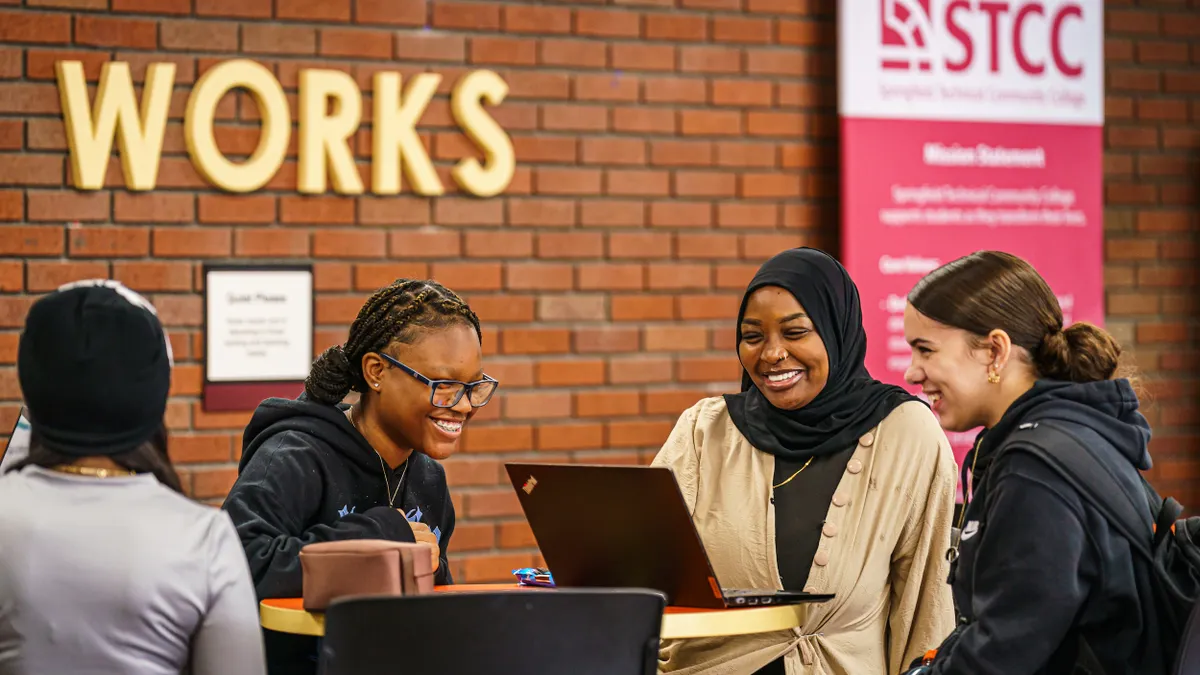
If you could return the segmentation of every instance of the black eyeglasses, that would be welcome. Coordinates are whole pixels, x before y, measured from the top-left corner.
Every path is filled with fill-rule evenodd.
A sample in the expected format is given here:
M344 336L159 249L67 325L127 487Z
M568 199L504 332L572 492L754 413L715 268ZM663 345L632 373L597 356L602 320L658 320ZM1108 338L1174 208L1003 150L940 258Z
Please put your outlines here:
M429 386L431 390L430 403L436 407L445 408L453 408L462 398L465 393L472 407L478 408L487 404L498 388L499 382L484 374L484 379L469 383L453 380L436 380L430 379L392 357L381 352L376 352L384 359L397 368L407 373L424 384Z

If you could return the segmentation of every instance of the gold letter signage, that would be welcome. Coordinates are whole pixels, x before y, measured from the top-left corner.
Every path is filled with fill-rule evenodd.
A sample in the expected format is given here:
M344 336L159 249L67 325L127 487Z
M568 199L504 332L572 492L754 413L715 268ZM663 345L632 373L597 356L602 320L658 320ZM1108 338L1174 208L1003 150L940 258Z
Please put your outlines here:
M189 98L185 116L185 138L189 154L198 172L214 186L232 192L250 192L260 188L270 181L284 161L291 131L291 119L285 94L281 86L268 69L253 61L234 61L222 63L208 70L195 85ZM214 118L218 102L228 92L238 87L248 90L259 108L262 126L259 144L249 159L240 165L229 161L218 148L214 134Z
M199 174L219 189L237 193L253 192L272 180L284 161L292 131L292 117L283 88L268 69L252 60L228 60L208 70L194 85L185 111L184 132L188 153ZM114 141L118 144L127 190L148 191L155 188L175 73L174 63L159 63L149 66L139 105L127 62L104 63L94 101L89 100L82 64L76 61L59 61L56 70L75 188L82 190L101 190ZM352 142L362 117L362 96L354 80L343 71L307 68L300 72L298 104L298 193L321 194L329 189L350 196L364 193L364 185L354 160ZM442 195L445 189L415 128L441 83L441 75L422 72L405 85L397 72L380 72L374 78L371 190L376 195L398 195L403 179L413 193L428 196ZM483 106L501 104L509 91L506 83L494 72L479 69L463 76L451 90L451 112L459 128L480 149L485 161L464 157L449 173L465 192L485 198L499 194L510 184L516 165L511 139ZM242 162L231 162L218 148L214 134L215 109L224 95L237 87L248 91L259 108L262 128L259 144L250 158Z
M152 64L148 69L140 110L134 92L129 66L125 62L105 64L102 69L94 106L89 106L86 82L81 61L60 61L55 65L75 185L80 190L97 190L102 189L115 134L121 150L121 162L126 184L130 190L151 190L156 181L174 80L175 63Z

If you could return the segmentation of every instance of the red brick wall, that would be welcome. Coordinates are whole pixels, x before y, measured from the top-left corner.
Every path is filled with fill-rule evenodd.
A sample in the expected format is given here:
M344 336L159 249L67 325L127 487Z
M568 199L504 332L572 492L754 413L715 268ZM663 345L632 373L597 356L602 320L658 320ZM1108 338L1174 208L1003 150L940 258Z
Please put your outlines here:
M1191 2L1109 2L1106 19L1107 117L1105 167L1106 282L1109 328L1129 349L1144 381L1147 395L1146 412L1155 429L1151 448L1156 464L1149 477L1162 492L1174 494L1195 513L1200 504L1200 348L1200 301L1197 266L1200 252L1200 3Z
M319 349L340 340L366 293L398 276L433 276L467 296L485 321L488 370L504 381L504 395L485 410L448 469L460 519L451 562L462 581L490 580L536 560L534 544L500 472L507 458L635 462L651 458L679 411L707 392L726 390L737 376L730 329L740 289L761 259L787 246L837 246L836 78L832 0L597 0L516 3L378 0L0 0L0 237L0 363L14 363L18 328L32 297L74 277L111 275L152 297L170 328L179 364L169 413L174 454L195 497L219 501L233 480L245 414L206 415L199 407L201 321L198 270L202 260L313 260L317 265ZM295 153L266 190L244 197L209 190L185 156L181 118L190 83L214 62L245 55L271 67L294 98L299 67L344 68L367 90L376 69L440 72L445 86L420 125L442 176L470 147L452 124L446 93L460 74L482 66L500 71L512 89L494 114L514 139L519 169L504 196L485 200L449 193L442 198L302 197L295 193ZM1132 347L1155 395L1157 481L1197 504L1197 443L1195 316L1197 150L1200 145L1200 27L1195 9L1112 9L1107 173L1110 311L1114 330ZM178 80L157 192L127 194L114 161L107 191L81 195L64 186L68 168L52 63L65 58L82 60L92 81L106 60L130 61L139 80L150 61L173 60ZM247 154L257 142L256 109L247 97L232 94L222 102L217 138L225 152ZM20 401L15 371L0 365L0 429L9 429ZM361 137L357 157L367 167L370 139Z

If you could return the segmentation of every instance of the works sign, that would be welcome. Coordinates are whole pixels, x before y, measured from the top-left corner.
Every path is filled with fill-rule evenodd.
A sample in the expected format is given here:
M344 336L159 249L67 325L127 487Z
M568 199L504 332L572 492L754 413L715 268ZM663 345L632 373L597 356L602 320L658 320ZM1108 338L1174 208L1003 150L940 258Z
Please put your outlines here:
M184 121L186 149L197 171L214 186L236 194L262 189L277 173L285 159L293 130L293 116L282 86L269 69L251 60L230 60L212 67L196 82L188 98ZM75 61L56 62L56 76L68 142L74 187L81 190L102 190L114 142L120 147L120 158L127 190L146 191L155 189L175 77L174 63L150 64L139 101L127 62L104 63L94 100L90 100L82 63ZM307 194L325 193L331 183L337 194L358 195L366 190L350 146L364 113L361 92L352 77L342 71L321 69L300 70L298 101L298 191ZM403 87L399 72L378 72L373 81L371 192L377 195L399 195L403 176L414 193L426 196L442 195L445 189L415 128L443 79L437 73L418 73ZM515 157L511 139L482 106L501 104L508 92L507 84L494 72L479 69L463 76L453 87L450 100L453 120L484 156L483 163L473 157L461 159L450 173L454 181L466 192L485 198L502 193L514 175ZM262 132L256 150L246 161L232 162L217 147L214 131L217 104L235 87L248 91L260 110Z

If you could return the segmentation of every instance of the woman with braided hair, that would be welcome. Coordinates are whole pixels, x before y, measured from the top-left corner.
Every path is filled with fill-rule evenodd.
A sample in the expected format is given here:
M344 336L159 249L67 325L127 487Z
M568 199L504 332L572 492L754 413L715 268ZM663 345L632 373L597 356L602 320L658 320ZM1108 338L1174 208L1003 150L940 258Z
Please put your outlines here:
M452 584L445 554L456 522L441 461L456 451L464 424L491 399L499 383L482 372L481 329L477 316L457 295L434 281L401 279L370 297L352 324L346 344L330 348L314 362L303 393L297 400L273 398L262 401L244 432L239 475L224 504L236 527L249 562L258 598L297 597L303 593L299 551L307 544L330 540L371 539L428 543L434 546L435 583ZM316 640L266 631L266 642L270 673L316 672ZM352 406L342 402L352 390L360 395Z

